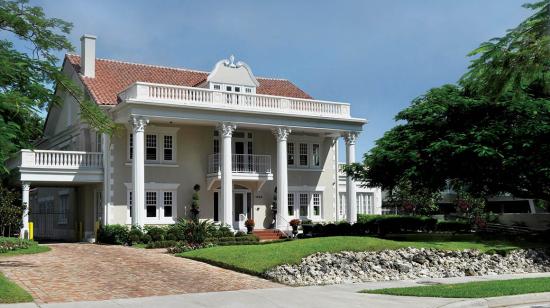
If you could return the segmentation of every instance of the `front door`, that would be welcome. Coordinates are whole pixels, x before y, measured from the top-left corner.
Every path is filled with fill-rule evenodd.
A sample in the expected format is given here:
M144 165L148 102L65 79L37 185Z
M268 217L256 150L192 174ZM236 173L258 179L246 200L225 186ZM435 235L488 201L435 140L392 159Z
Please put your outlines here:
M234 191L234 202L233 207L234 209L233 213L234 225L236 229L241 230L245 229L244 223L248 218L252 218L251 208L251 204L252 200L251 192L247 191L242 191Z

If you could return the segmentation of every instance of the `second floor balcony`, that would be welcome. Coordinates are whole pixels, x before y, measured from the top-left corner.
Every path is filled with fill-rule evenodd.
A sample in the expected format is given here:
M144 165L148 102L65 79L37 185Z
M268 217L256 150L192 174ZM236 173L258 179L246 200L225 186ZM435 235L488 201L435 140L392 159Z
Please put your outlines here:
M261 186L268 180L273 180L273 175L271 165L271 155L239 154L232 154L231 160L232 162L232 176L234 180L253 181L259 181ZM211 189L213 184L218 180L221 180L221 154L212 154L208 156L208 188Z
M123 101L132 102L143 102L169 104L178 106L182 106L204 108L216 108L234 111L279 114L298 116L345 119L350 119L350 104L344 103L267 95L238 93L231 93L195 87L175 86L140 82L136 82L127 88L119 94L119 98Z

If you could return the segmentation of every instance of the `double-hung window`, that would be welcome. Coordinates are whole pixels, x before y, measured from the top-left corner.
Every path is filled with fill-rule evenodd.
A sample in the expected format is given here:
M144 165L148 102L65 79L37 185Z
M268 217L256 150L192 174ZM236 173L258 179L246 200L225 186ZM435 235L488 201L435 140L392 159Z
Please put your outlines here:
M172 164L176 162L176 134L177 128L159 128L157 127L145 132L145 145L144 154L145 162L151 164ZM131 132L128 136L128 156L129 160L133 160L134 143L134 136Z
M299 196L299 205L300 203L299 213L300 217L302 217L307 218L309 214L309 194L307 193L300 193Z
M320 143L300 142L287 142L287 165L292 167L301 168L306 168L317 169L321 167L321 148Z
M300 191L296 192L289 192L288 197L288 215L290 219L295 218L305 219L320 220L322 213L322 193L317 191L307 192Z
M153 190L145 189L145 205L143 210L144 222L146 224L160 224L173 223L176 218L176 190ZM133 191L128 190L128 211L127 220L130 224L132 216L132 209L134 200Z
M294 199L294 195L293 193L289 193L288 196L288 216L290 217L294 217L295 214L294 209L295 204Z

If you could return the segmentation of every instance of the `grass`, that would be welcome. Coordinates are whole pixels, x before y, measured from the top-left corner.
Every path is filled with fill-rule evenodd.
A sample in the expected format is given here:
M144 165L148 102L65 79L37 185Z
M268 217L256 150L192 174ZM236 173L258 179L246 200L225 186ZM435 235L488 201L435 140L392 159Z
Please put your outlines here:
M505 296L531 293L546 292L550 292L550 277L536 278L517 279L494 281L487 281L451 284L425 286L402 288L394 288L371 290L365 290L361 293L407 296L430 297L461 298L479 298Z
M32 296L23 289L14 283L8 280L5 276L0 273L0 303L14 303L29 302L33 300Z
M38 243L33 241L23 240L17 238L5 237L0 237L0 246L10 246L17 245L22 242L24 243L28 243L28 248L20 248L13 250L9 250L5 252L0 252L0 258L3 257L24 254L32 254L50 251L50 247L42 245L38 245Z
M443 236L425 235L402 235L385 239L362 236L342 236L305 239L262 245L224 246L201 249L182 253L178 256L192 259L255 275L261 275L270 268L284 264L299 264L302 258L317 252L364 251L373 251L387 249L396 249L408 247L425 248L433 248L445 250L477 249L484 252L495 250L509 250L527 247L528 243L514 243L499 241L487 241L481 240L471 235Z

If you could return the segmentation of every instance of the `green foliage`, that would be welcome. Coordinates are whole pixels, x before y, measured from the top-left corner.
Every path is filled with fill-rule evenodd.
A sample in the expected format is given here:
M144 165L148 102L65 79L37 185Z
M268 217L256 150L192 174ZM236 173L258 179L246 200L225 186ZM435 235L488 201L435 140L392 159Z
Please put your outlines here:
M175 247L178 243L178 241L172 240L162 240L158 241L153 241L149 243L145 246L145 248L150 249L162 248L166 248Z
M142 229L140 227L136 226L131 226L129 233L128 231L127 244L132 245L137 244L143 241L144 233Z
M467 222L453 221L439 221L436 225L436 230L439 232L465 233L471 232L472 228L472 227L471 223Z
M99 243L110 244L122 245L128 243L129 239L129 233L130 231L126 225L114 224L110 225L106 225L99 228L98 235L98 239L97 239ZM132 230L137 230L136 228Z
M200 191L200 185L196 184L195 184L193 188L194 191L192 196L191 211L191 218L196 221L198 221L199 214L200 210L200 205L199 200L200 200L198 192Z
M19 233L19 231L22 226L22 219L24 211L24 207L19 198L19 194L0 185L0 236L11 236L15 233Z
M167 229L162 227L156 226L145 226L144 229L147 235L151 236L152 241L160 241L164 240L167 234Z
M418 192L428 198L434 193L447 188L461 189L478 198L505 192L521 197L550 200L550 142L550 97L549 92L550 66L548 26L550 22L549 15L549 1L545 0L529 6L537 10L534 15L503 37L484 44L472 54L478 56L473 61L470 70L462 79L459 85L447 85L429 90L426 94L414 100L411 105L395 117L400 123L376 142L376 146L364 156L364 163L345 167L346 171L369 186L379 186L393 192L401 190L404 182L407 192Z
M195 245L199 245L204 243L211 233L212 234L216 227L210 221L206 220L199 222L191 220L187 222L185 231L184 236L185 241L189 244Z
M32 302L33 298L30 294L16 284L10 281L0 272L0 304L9 303Z
M67 37L73 25L60 19L47 17L39 6L30 6L27 0L1 0L0 5L0 31L4 39L0 39L0 160L4 161L14 152L24 147L31 147L33 141L41 137L42 125L40 113L43 109L62 102L55 92L65 92L76 100L80 107L80 112L82 119L101 132L112 133L116 127L106 114L100 110L98 106L85 97L84 92L67 76L58 67L58 60L56 54L65 50L74 50ZM21 50L17 50L14 46L24 46ZM1 173L8 172L3 165Z
M28 240L18 238L6 237L0 237L0 253L5 253L11 251L19 250L22 249L26 249L36 244L35 242Z

